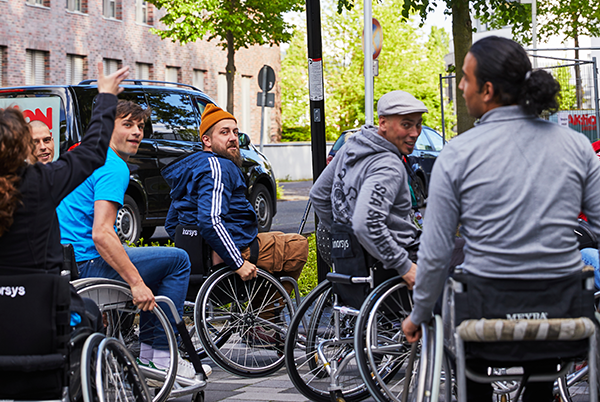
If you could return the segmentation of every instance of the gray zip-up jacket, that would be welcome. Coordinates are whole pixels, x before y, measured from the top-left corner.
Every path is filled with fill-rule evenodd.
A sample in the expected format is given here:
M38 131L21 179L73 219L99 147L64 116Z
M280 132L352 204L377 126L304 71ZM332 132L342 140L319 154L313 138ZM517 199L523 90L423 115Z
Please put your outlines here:
M411 219L411 199L407 174L397 147L378 134L376 126L363 126L362 130L349 138L317 180L309 194L316 213L323 224L329 229L333 221L350 224L361 245L373 256L383 262L384 268L397 270L400 275L406 274L412 265L405 247L412 244L417 237L418 231Z
M430 318L433 305L442 291L447 275L445 269L452 253L457 225L461 224L460 234L465 240L463 269L477 275L490 278L548 279L564 276L582 269L583 265L575 233L579 211L585 212L596 235L600 237L600 163L587 137L570 129L523 113L519 106L505 106L488 111L474 128L451 140L438 157L433 169L423 232L419 251L416 284L413 295L414 305L411 320L418 325Z

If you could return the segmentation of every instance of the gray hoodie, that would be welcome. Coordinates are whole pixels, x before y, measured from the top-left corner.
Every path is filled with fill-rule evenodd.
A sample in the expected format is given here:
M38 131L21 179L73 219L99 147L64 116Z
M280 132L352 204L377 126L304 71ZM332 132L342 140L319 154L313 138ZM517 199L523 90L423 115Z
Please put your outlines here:
M411 199L407 174L397 147L378 134L376 126L363 126L361 131L349 138L314 184L309 195L317 215L326 228L330 228L333 221L350 224L361 245L373 256L384 263L384 268L397 270L400 275L406 274L411 266L406 247L412 244L417 237L418 231L411 219Z

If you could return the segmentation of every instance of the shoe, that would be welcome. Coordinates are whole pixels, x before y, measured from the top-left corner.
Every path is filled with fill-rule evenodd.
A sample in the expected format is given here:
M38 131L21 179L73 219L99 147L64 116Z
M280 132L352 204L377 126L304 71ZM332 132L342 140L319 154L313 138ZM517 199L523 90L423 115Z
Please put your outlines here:
M267 348L276 350L279 354L283 352L284 342L283 337L282 339L281 334L274 329L267 330L262 325L257 325L248 331L246 335L246 343L250 346L260 348Z
M178 366L177 375L192 379L195 378L196 372L195 368L191 362L185 359L179 354L178 362ZM212 374L212 367L202 363L202 367L207 377Z
M148 378L146 378L146 382L149 388L159 388L163 386L164 382L164 381L157 380ZM136 362L138 366L144 367L147 368L151 368L163 371L165 371L164 369L160 369L156 367L152 361L147 362L149 363L144 363L138 358L136 358Z

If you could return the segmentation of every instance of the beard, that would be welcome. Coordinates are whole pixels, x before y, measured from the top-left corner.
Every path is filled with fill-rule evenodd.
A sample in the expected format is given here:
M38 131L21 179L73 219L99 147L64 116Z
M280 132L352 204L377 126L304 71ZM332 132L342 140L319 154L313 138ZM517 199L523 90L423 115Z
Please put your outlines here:
M228 149L229 146L234 145L230 143L224 148L222 150L221 148L217 149L213 146L213 151L217 154L230 160L237 166L240 168L242 167L242 159L239 147L238 145L235 149Z

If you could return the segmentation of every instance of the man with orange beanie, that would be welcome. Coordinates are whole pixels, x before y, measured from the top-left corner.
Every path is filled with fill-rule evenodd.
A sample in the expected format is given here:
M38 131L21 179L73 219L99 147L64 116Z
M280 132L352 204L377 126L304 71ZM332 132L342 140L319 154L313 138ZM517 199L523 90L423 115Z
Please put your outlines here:
M163 170L162 174L171 188L172 203L165 226L170 237L200 235L213 250L212 257L213 264L224 262L245 281L255 278L259 267L277 276L290 276L297 280L308 257L308 241L301 235L278 232L258 233L258 226L255 211L246 197L246 186L244 177L240 168L242 160L240 153L237 122L234 116L212 104L208 104L203 113L200 129L203 151L185 157L174 162Z

